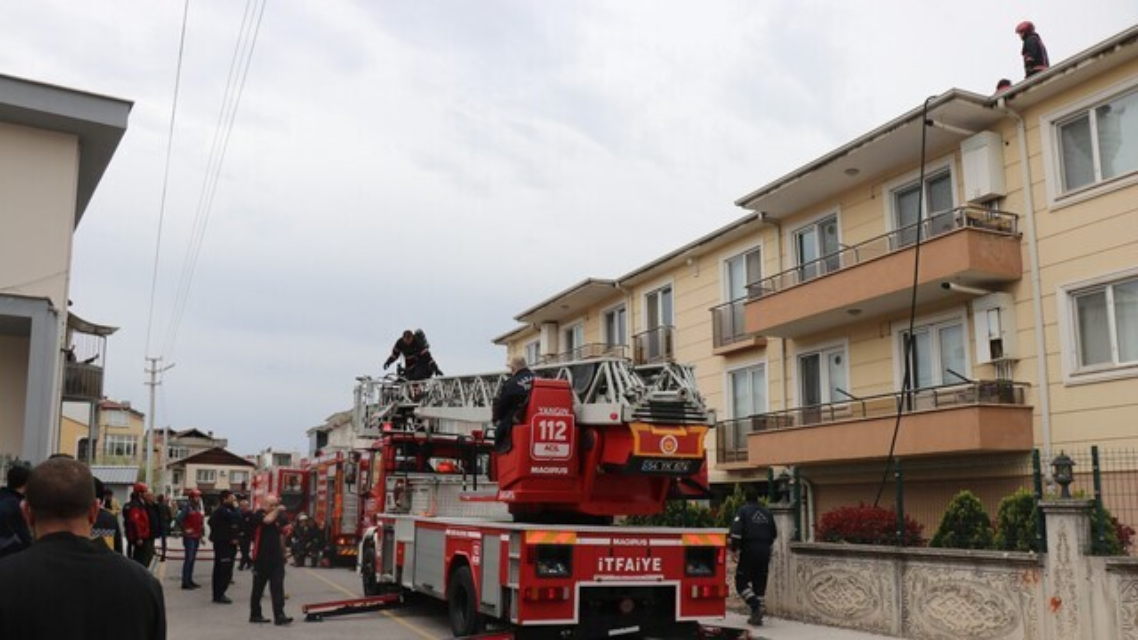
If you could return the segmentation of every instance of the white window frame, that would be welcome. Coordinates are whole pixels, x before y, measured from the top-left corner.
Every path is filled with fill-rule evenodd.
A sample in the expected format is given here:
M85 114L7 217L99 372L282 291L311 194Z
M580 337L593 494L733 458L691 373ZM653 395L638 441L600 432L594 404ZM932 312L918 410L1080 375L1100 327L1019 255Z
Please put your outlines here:
M850 349L848 339L842 339L819 343L795 349L793 364L795 397L795 408L801 408L805 406L802 401L804 395L802 386L803 382L801 372L801 358L818 353L823 353L841 348L844 353L843 367L848 388L853 387L853 383L850 372ZM843 397L843 398L824 400L820 404L848 401L851 399ZM849 388L845 390L852 393Z
M648 315L648 307L647 300L653 294L661 291L666 288L671 289L672 307L672 317L669 325L675 327L676 304L676 289L673 281L669 279L645 289L641 297L641 330L646 332L650 329Z
M107 434L102 440L102 445L103 455L108 456L132 458L137 457L140 448L137 436L126 434ZM127 453L120 453L109 451L113 444L114 447L122 446Z
M970 375L973 369L971 353L973 342L973 330L968 320L968 315L965 309L960 309L947 312L915 318L914 329L918 331L925 328L934 328L957 323L961 324L963 331L965 363L965 371L958 372L964 375ZM892 328L892 338L894 389L899 393L904 382L904 366L905 366L902 337L909 329L908 320L894 322ZM954 383L966 384L963 380L955 379L951 381L942 380L939 384L950 384ZM941 372L934 366L934 376ZM932 386L940 386L936 382Z
M1047 186L1049 208L1055 210L1115 191L1138 184L1138 171L1090 184L1070 192L1062 192L1062 179L1060 139L1057 127L1081 113L1110 100L1138 89L1138 81L1133 76L1082 99L1040 116L1039 124L1044 158L1044 170Z
M921 172L919 168L911 171L883 185L882 192L884 199L884 227L888 234L898 230L897 223L897 213L895 205L895 193L914 185L921 180ZM949 155L926 163L924 174L926 182L932 177L941 172L947 168L951 185L952 201L951 209L960 206L960 195L958 191L958 177L954 155ZM929 215L927 197L922 196L922 220L927 220ZM922 233L922 242L927 239L926 235Z
M740 259L744 260L744 273L746 273L746 256L756 252L758 256L759 279L762 279L764 271L763 264L763 252L761 243L743 249L732 254L724 258L721 263L722 283L722 299L723 303L729 303L737 300L740 298L733 298L730 288L730 269L729 264L734 260ZM751 283L744 283L744 289L746 289L746 285ZM745 291L743 298L748 297ZM674 289L673 291L673 302L674 300Z
M585 318L581 317L562 325L560 328L559 340L562 347L560 351L563 355L577 350L587 344ZM580 331L581 344L575 344L570 348L564 348L568 342L567 335L577 332L578 327Z
M1092 278L1060 285L1057 290L1057 299L1061 357L1064 384L1070 386L1126 378L1138 377L1138 363L1099 365L1086 368L1081 367L1078 362L1079 354L1076 315L1074 305L1076 296L1093 289L1138 277L1138 266L1115 271Z
M752 361L742 362L725 369L723 373L723 383L725 392L726 406L731 419L745 418L750 416L738 416L734 414L735 408L734 387L732 383L733 375L754 369L762 369L765 382L766 392L764 396L764 406L760 408L754 408L752 415L760 415L770 412L770 368L766 357Z
M213 469L195 469L195 481L199 484L212 484L217 482L217 470Z
M106 426L110 427L119 428L129 427L130 423L129 412L121 409L112 409L105 412L106 417L105 422Z
M251 475L249 471L241 469L232 469L229 474L229 480L231 485L246 483L250 481Z
M627 346L630 338L629 331L629 316L628 307L626 303L622 301L607 308L601 312L601 321L602 341L607 346L611 345L616 346ZM624 320L623 324L624 338L621 342L613 342L609 335L608 316L622 310L624 313Z
M540 339L536 339L525 342L523 346L522 352L528 364L531 365L536 364L540 358Z

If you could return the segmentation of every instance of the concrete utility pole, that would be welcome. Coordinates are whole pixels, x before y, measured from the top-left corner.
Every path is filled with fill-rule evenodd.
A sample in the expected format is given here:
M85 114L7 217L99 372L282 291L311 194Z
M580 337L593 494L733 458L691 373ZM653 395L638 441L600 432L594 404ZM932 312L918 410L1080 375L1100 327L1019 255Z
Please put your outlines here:
M148 486L152 486L153 476L153 456L155 425L155 397L156 387L162 382L158 379L158 375L174 367L173 363L165 367L159 368L158 364L162 359L158 357L146 357L149 365L146 371L149 375L149 379L145 384L150 387L148 418L149 426L147 435L146 454L145 462L146 466L145 473L145 482Z

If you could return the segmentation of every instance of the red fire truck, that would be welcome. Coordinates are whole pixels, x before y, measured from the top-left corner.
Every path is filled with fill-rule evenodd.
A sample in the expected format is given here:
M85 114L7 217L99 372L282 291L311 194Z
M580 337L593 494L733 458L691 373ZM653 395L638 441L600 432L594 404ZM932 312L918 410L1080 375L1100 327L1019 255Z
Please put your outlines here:
M374 446L361 457L359 490L366 500L358 567L366 595L420 593L446 601L455 636L469 636L486 627L508 628L515 637L529 635L582 638L695 631L699 619L724 616L727 592L725 530L618 526L611 524L614 516L659 513L682 482L699 476L705 464L704 437L713 419L696 392L691 369L674 364L634 367L623 359L605 358L540 368L523 419L511 432L512 449L500 455L480 430L454 427L489 422L488 405L502 377L437 378L418 392L417 418L394 428L383 400L390 389L362 393L361 429L377 436Z
M358 548L359 536L363 526L362 496L357 484L362 465L365 473L370 460L357 451L328 453L305 463L304 468L308 481L308 515L323 529L330 561L355 561Z
M253 510L261 508L265 497L270 494L277 495L289 514L293 516L306 510L307 504L305 485L305 470L287 467L274 467L258 471L253 477L251 485L251 502Z

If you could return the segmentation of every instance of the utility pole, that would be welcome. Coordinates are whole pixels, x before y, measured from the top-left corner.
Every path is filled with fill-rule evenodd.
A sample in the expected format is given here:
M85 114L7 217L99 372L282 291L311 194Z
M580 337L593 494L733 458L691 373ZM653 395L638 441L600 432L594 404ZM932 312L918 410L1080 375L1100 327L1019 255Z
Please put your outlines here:
M159 368L160 357L146 357L149 365L146 371L149 375L149 379L145 384L150 387L148 418L149 426L147 435L146 454L145 484L151 486L153 479L153 453L155 433L155 397L156 387L162 382L158 379L158 375L172 368L174 364Z

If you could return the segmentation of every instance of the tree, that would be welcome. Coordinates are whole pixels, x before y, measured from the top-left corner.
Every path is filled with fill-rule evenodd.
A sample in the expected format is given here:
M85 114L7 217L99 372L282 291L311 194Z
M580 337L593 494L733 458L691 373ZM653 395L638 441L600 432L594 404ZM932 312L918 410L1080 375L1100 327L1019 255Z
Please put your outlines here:
M1035 494L1025 488L1021 488L1014 493L1002 499L998 507L995 545L997 549L1010 551L1039 552L1043 549L1038 534L1038 513Z
M979 499L971 491L964 490L957 494L949 504L938 529L930 543L932 547L967 549L992 549L994 544L994 535L991 520Z

